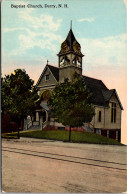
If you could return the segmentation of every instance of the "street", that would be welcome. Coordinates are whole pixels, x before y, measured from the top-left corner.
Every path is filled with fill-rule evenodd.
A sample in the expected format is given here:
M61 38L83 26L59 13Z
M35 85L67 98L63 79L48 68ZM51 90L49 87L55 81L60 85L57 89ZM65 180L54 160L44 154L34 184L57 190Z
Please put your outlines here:
M2 139L2 190L5 192L42 193L119 193L127 191L127 175L126 162L127 146L98 145L96 144L85 144L71 143L56 141L27 138L20 138L20 140L10 140Z

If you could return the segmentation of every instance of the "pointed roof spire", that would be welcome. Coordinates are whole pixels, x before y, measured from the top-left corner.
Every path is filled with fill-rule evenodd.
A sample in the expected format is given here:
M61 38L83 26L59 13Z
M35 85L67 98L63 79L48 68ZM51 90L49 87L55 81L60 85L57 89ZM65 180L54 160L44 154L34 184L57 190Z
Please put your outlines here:
M76 41L76 39L73 33L72 29L71 28L66 39L67 43L70 47L72 50L73 42Z
M82 55L83 56L80 49L78 50L80 51L74 51L77 50L73 47L77 47L73 45L78 45L78 48L82 48L81 47L77 40L76 39L72 30L72 19L70 22L70 29L68 34L65 40L61 45L61 49L59 53L59 54L68 52L72 51Z
M48 66L48 62L49 62L47 59L47 64Z
M70 28L72 31L72 21L71 19Z

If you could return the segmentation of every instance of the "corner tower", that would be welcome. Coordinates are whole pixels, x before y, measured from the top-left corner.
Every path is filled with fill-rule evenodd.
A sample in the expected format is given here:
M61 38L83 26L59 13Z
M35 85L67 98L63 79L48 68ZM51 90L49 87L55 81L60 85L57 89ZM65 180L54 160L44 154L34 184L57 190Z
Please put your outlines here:
M61 49L58 55L59 73L59 81L62 82L63 82L65 78L69 78L67 79L71 80L72 75L75 71L76 72L81 75L82 75L82 57L84 56L81 52L81 47L77 40L76 39L73 33L72 29L70 29L70 30L65 41L61 44Z

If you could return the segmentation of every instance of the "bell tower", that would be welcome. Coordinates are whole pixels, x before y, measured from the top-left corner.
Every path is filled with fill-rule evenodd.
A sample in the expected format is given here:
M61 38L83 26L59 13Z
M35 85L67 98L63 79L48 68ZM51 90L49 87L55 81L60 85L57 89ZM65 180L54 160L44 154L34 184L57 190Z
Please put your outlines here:
M81 47L77 40L76 39L74 35L71 27L66 39L61 45L61 48L59 54L56 56L58 56L59 74L59 81L62 82L63 82L65 78L68 78L70 80L75 71L76 72L81 75L82 75L82 57L84 56L81 52Z

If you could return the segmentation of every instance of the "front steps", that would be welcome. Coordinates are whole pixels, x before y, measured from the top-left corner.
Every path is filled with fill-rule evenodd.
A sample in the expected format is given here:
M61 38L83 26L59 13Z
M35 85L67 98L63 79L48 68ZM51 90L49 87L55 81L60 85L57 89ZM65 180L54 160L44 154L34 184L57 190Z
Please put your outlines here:
M32 126L25 131L30 130L41 130L41 126L39 125L37 126Z

